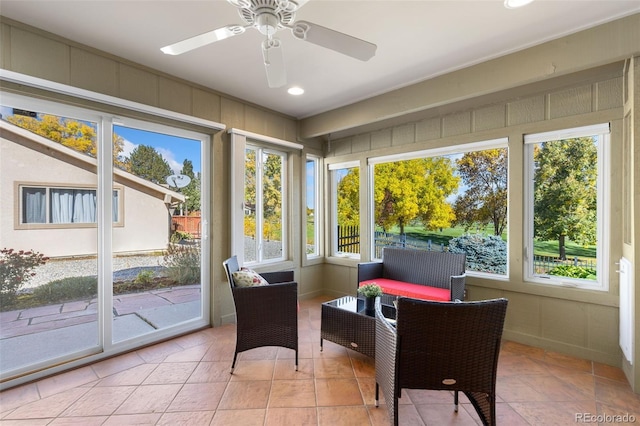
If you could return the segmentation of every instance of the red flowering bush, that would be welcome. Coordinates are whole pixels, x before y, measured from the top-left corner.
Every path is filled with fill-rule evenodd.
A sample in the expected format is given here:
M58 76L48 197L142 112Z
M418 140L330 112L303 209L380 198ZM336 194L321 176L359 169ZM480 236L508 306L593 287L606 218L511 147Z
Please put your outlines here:
M14 303L16 298L17 293L20 289L35 273L32 272L35 267L45 264L48 258L41 254L33 251L28 251L3 248L0 252L0 291L1 305L6 306Z

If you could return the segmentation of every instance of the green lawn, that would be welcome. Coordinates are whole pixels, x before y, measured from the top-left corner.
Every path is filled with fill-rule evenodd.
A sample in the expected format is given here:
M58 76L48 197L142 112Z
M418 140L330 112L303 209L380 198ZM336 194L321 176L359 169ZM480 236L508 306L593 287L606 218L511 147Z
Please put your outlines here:
M463 235L465 231L463 227L446 228L441 231L428 231L421 227L417 226L406 226L405 231L406 235L413 238L425 241L431 240L433 244L441 244L448 245L448 241L453 238ZM583 259L596 259L596 246L590 246L584 247L566 239L566 251L567 257L577 257ZM558 245L558 241L535 241L534 246L536 255L557 257L559 254ZM486 228L478 231L488 234L492 234L493 226L487 226ZM506 232L502 234L502 239L506 241L507 237ZM398 229L394 229L389 232L398 233ZM469 232L475 232L475 229Z

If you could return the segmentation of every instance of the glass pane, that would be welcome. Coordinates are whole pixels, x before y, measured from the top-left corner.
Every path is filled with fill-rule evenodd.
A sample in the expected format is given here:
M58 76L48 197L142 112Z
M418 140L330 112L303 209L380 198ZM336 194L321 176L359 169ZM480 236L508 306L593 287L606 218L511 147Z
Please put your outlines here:
M117 342L150 333L201 317L201 141L124 126L114 126L114 164L120 171L114 175L114 200L113 211L119 215L112 228L113 252L113 341Z
M317 240L316 207L316 195L317 191L316 186L318 185L317 174L317 160L313 159L307 159L306 166L306 250L306 255L318 255Z
M283 233L283 213L282 186L283 156L264 152L263 157L264 169L262 183L263 181L263 190L262 203L263 207L262 228L263 232L262 257L265 260L278 259L283 257L283 245L282 241Z
M3 376L10 377L14 371L28 372L49 364L99 351L98 315L97 242L97 226L86 226L96 220L73 220L73 210L65 210L65 221L56 220L52 213L51 196L70 186L81 186L83 190L70 193L66 202L71 207L95 209L95 193L98 181L95 173L97 124L86 120L3 106L1 110L4 131L0 144L0 181L11 184L0 185L0 198L8 208L2 211L13 224L12 214L18 215L20 226L4 228L2 232L2 249L0 253L0 307L2 322L0 329L0 369ZM85 154L78 159L73 151ZM84 197L88 193L89 199L86 208ZM14 185L18 185L19 191L14 191ZM76 222L85 222L80 227Z
M244 260L246 263L255 262L259 259L257 255L259 235L256 226L259 225L256 221L257 191L257 181L258 177L257 172L257 150L248 147L245 152L245 174L244 197Z
M360 254L360 233L359 225L360 221L359 210L359 168L343 168L335 171L336 186L337 230L337 254Z
M467 254L467 271L507 275L507 148L500 148L434 157L421 158L374 165L374 182L375 258L381 258L383 246L395 246L426 250L447 251Z
M597 280L596 266L597 262L598 180L598 138L594 136L544 142L533 146L535 171L534 180L534 266L534 275L551 275L593 281Z

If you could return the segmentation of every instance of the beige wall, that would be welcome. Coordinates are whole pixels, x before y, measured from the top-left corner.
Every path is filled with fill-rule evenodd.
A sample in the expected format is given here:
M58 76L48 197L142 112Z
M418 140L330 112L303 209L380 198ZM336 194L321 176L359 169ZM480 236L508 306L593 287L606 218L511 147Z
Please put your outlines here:
M318 142L328 134L333 135L327 161L354 159L365 160L368 156L414 149L464 143L504 136L509 138L510 188L522 188L522 134L606 121L611 121L614 165L622 160L623 111L631 109L633 170L640 164L637 63L630 78L624 61L640 54L640 14L581 33L452 73L298 122L290 118L111 56L6 19L1 24L1 66L6 69L216 121L226 125L286 140L302 139L313 152L327 148ZM618 287L615 266L611 264L610 289L607 293L533 285L522 281L522 199L519 191L510 191L509 222L510 275L508 281L469 279L471 299L504 296L511 299L505 332L507 338L614 365L623 366L636 390L640 389L640 368L622 364L618 341ZM218 133L213 136L212 163L212 257L213 273L212 320L216 324L234 312L220 265L229 254L228 214L230 153L227 134ZM321 293L340 295L355 292L355 262L332 260L308 263L302 259L298 241L295 266L303 298ZM635 174L632 178L633 229L632 240L624 249L620 229L612 225L610 246L612 262L624 252L639 263L636 247L640 232L635 213L640 209L639 178ZM619 224L622 219L620 191L612 191L612 223ZM624 104L624 82L628 77L633 84L632 102ZM621 173L615 166L612 171L612 187L619 188L622 182ZM292 211L295 223L299 223L301 207ZM303 169L299 163L294 169L301 182ZM294 191L293 200L300 200L302 185ZM640 291L636 291L636 311L640 310ZM640 363L640 356L636 355L634 365ZM26 90L10 86L10 90ZM640 333L636 326L636 342Z
M89 160L89 164L85 162L74 160L65 161L66 156L35 143L29 143L31 149L21 144L22 139L8 130L0 140L0 200L3 200L0 209L0 239L2 247L8 247L18 250L34 250L48 257L55 257L95 255L97 251L97 231L95 225L75 226L62 225L58 227L19 226L19 201L18 184L29 184L35 186L65 186L74 185L79 188L97 189L97 175L90 169L95 169L95 160ZM121 189L122 219L113 229L113 247L115 253L161 251L165 249L169 238L169 218L162 192L157 191L155 196L116 182L116 187Z

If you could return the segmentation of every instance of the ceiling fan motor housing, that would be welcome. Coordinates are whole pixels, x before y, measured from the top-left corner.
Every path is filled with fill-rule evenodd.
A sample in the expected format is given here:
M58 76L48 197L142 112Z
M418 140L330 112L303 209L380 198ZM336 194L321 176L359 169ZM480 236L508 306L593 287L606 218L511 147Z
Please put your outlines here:
M292 23L295 18L295 12L288 9L281 8L282 0L251 0L248 7L242 7L238 10L241 17L246 23L256 28L263 34L268 36L273 34L277 31L284 28Z

